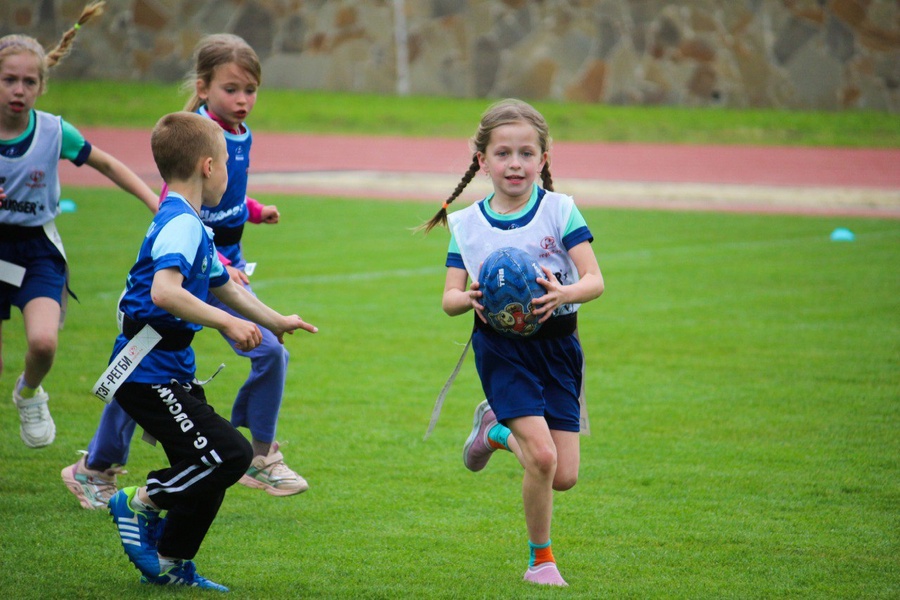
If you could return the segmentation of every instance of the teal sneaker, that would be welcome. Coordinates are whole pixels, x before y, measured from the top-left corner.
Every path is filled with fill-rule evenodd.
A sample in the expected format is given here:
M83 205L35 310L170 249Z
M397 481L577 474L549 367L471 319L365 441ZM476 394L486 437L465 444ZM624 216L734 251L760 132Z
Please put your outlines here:
M150 577L145 575L141 577L141 582L146 584L163 585L180 585L205 589L209 589L222 592L228 592L229 588L214 582L197 574L194 562L189 560L179 561L179 562L165 572L155 576Z
M135 511L131 508L130 504L138 489L137 487L128 487L119 491L110 498L108 506L112 520L117 526L120 540L129 559L144 576L155 577L159 575L160 569L157 551L157 546L165 525L165 519L159 516L159 513L152 511Z

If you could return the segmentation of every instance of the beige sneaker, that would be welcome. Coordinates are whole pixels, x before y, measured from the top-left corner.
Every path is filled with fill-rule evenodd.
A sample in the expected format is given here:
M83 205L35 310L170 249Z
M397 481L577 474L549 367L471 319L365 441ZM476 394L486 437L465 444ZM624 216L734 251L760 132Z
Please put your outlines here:
M102 471L89 469L86 465L86 451L75 464L65 467L60 473L63 481L71 492L77 497L82 507L86 509L106 509L110 498L118 491L117 484L117 475L127 473L122 467L115 467Z
M49 395L39 386L32 398L24 398L18 393L19 383L24 376L20 375L13 387L12 399L18 410L20 421L20 436L27 447L34 448L41 448L49 445L54 441L56 429L48 407Z
M275 442L267 456L255 456L246 474L244 474L238 482L248 487L265 490L269 494L275 496L285 496L302 493L309 488L308 481L285 465L284 461L277 442Z

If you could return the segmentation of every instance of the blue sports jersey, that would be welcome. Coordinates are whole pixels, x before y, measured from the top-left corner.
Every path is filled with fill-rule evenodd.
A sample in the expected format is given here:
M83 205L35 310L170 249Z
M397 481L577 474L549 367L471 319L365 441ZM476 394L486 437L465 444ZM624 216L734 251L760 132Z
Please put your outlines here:
M170 192L162 203L145 236L136 261L127 276L126 290L119 304L120 310L131 319L162 329L184 329L196 331L201 329L200 325L183 321L155 305L150 297L154 274L161 269L177 268L184 277L183 287L194 296L205 301L210 287L216 287L226 284L229 278L218 257L211 235L189 203L180 195ZM192 381L195 370L194 351L190 347L177 351L153 350L142 360L127 380L138 383L168 383L173 378L182 383ZM128 341L119 333L111 356L115 357Z
M199 213L204 224L210 227L234 228L244 225L250 216L246 203L252 136L249 128L244 123L243 133L237 134L223 130L226 142L228 155L227 165L228 171L228 185L220 203L214 207L203 207ZM229 246L219 246L219 251L235 264L241 261L240 243ZM207 118L211 118L205 106L201 106L197 112Z

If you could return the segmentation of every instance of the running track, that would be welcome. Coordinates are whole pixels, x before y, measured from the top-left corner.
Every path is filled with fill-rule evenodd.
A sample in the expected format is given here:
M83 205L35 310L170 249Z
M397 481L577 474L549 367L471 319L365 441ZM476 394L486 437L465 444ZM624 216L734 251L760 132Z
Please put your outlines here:
M556 189L574 196L579 205L689 210L712 210L858 216L900 219L900 150L775 147L699 146L616 143L556 143L551 151L552 171ZM263 192L427 201L438 205L452 191L470 161L466 139L433 139L263 133L254 133L250 187L251 195ZM149 148L149 131L102 128L81 128L82 133L93 144L115 155L156 189L160 184ZM78 168L63 160L60 175L65 186L109 186L109 181L89 167ZM490 189L484 177L477 177L462 196L463 203L479 198Z

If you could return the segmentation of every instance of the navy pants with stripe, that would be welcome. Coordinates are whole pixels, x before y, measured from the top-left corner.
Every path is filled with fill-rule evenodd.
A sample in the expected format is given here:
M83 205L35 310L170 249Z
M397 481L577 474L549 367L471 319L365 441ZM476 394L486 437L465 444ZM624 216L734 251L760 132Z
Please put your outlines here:
M166 526L157 547L162 556L189 560L195 556L221 505L227 488L235 484L248 469L253 457L252 447L245 437L207 403L203 388L199 385L124 383L115 395L118 403L145 431L156 439L165 451L171 467L149 472L147 480L148 493L154 504L167 511Z

